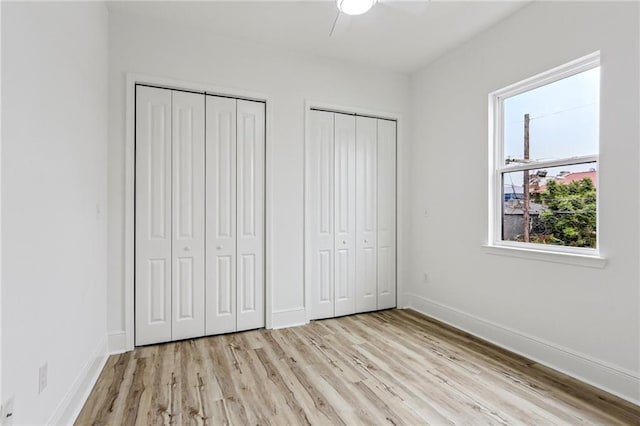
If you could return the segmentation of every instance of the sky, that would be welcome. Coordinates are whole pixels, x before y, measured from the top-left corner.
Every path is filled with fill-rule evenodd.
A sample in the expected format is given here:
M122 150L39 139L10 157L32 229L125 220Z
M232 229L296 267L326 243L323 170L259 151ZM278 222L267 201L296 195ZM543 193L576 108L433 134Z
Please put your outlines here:
M524 114L530 113L530 159L554 159L579 155L598 154L599 118L599 90L600 68L598 67L527 92L509 98L504 101L504 118L505 156L523 158Z
M504 157L524 158L524 114L530 113L530 159L545 160L576 156L597 154L599 139L599 96L600 68L597 67L504 100ZM584 171L596 167L594 163L549 169L549 177L560 171ZM505 184L522 185L522 172L505 175Z

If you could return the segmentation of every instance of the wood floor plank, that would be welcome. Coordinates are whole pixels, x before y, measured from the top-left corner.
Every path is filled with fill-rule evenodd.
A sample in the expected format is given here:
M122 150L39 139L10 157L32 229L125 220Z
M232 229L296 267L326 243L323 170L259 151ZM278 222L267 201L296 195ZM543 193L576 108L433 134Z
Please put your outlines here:
M142 396L145 390L144 381L145 371L147 368L147 358L136 358L131 384L125 400L125 407L123 419L123 425L131 426L136 425L137 419L139 414L144 415L144 412L140 413L139 408L144 405L141 404Z
M297 424L311 424L310 413L304 409L305 401L303 397L303 391L297 381L292 380L287 373L288 368L283 368L268 352L265 348L260 348L256 350L255 355L263 368L267 374L269 387L272 391L277 390L284 398L285 405L281 406L280 411L286 412L288 416L293 417Z
M334 408L326 402L326 398L317 388L304 370L305 364L290 357L280 344L274 339L272 333L266 334L271 337L269 347L273 349L274 354L278 355L279 359L284 360L285 364L294 376L294 380L298 382L304 393L310 397L316 412L320 415L322 422L328 422L332 424L344 424L344 422L336 412Z
M181 412L182 424L197 425L205 425L207 420L206 407L203 403L202 392L203 394L204 383L202 379L204 372L201 359L194 340L190 340L179 346L180 358L180 370L184 373L180 375L181 397Z
M304 326L278 330L258 330L144 347L110 357L77 420L76 425L249 425L405 424L562 425L573 424L640 425L640 407L413 311L394 309L313 322Z
M501 398L501 393L494 391L490 396L491 402L485 399L486 394L483 390L484 385L478 382L478 376L481 370L472 365L466 365L459 362L462 358L449 355L443 352L437 351L435 358L429 351L425 357L414 357L417 346L404 337L406 331L399 329L391 329L399 341L404 343L407 347L401 345L387 348L379 344L377 349L372 348L373 344L367 344L370 351L375 350L379 355L389 351L393 354L399 350L405 354L405 361L413 367L409 370L426 372L442 385L437 387L450 387L449 393L453 391L466 398L473 409L484 413L500 423L536 424L549 423L549 419L539 417L535 410L529 412L523 416L497 415L491 406L496 404L509 407L508 412L513 414L522 413L522 406L527 407L528 401L519 399L510 393L507 398ZM375 327L371 327L371 331L377 330ZM409 333L408 338L414 337Z
M119 356L109 372L105 376L110 378L107 393L100 395L105 398L103 403L96 407L99 409L92 419L88 424L101 425L108 425L113 423L115 419L122 418L126 402L127 389L129 388L133 375L131 370L134 368L135 362L132 352L128 352ZM104 368L101 376L105 373Z
M570 412L582 422L586 421L583 416L593 411L596 417L608 424L618 424L618 419L622 419L622 424L638 424L640 419L637 406L591 386L541 365L524 357L513 353L413 311L407 310L400 310L399 315L405 318L410 318L409 322L416 327L423 327L436 335L440 334L442 338L438 344L444 346L451 344L464 349L465 353L479 359L492 370L498 371L503 378L511 382L516 388L520 387L531 395L537 394L548 402L558 401L562 402L562 409L566 413L567 404L575 409ZM545 371L541 375L536 370Z
M83 408L88 418L94 419L93 424L99 425L101 421L105 416L105 411L112 405L111 398L107 396L112 385L116 370L116 366L119 362L123 367L126 363L123 358L112 356L107 361L100 376L100 380L96 383L89 396L87 402ZM101 400L102 404L90 404L89 401L96 401ZM115 401L115 397L112 397L113 401ZM122 372L124 373L124 366Z
M153 390L156 385L156 376L155 371L158 366L156 360L161 358L158 355L159 351L166 347L166 345L149 347L145 353L136 354L136 361L143 360L145 364L144 367L144 373L141 377L141 392L138 405L132 405L131 407L135 412L135 420L132 424L141 425L150 424L149 414L153 412Z

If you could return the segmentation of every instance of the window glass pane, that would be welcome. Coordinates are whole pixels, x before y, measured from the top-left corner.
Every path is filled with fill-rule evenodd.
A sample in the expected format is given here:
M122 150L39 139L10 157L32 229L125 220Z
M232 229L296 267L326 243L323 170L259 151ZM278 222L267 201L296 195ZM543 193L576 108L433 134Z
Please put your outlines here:
M504 164L520 163L527 158L524 151L524 116L529 113L529 160L546 160L598 154L599 122L599 93L600 67L592 69L506 99L503 104L504 121Z
M507 173L502 174L503 191L502 196L502 239L506 241L514 241L577 247L596 248L596 213L597 167L596 163L574 165ZM528 180L529 186L524 184ZM528 191L529 197L525 197Z

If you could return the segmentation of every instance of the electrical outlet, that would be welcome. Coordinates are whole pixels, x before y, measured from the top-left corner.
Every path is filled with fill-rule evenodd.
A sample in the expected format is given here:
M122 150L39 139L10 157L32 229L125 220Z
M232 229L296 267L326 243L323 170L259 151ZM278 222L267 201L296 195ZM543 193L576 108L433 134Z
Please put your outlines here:
M2 406L2 410L1 411L2 417L0 420L2 426L9 426L13 425L14 412L14 394L7 400L6 400Z
M48 363L44 363L39 369L39 388L38 393L42 393L47 386L48 372Z
M423 214L424 218L427 218L429 215L429 213L427 209L424 209Z

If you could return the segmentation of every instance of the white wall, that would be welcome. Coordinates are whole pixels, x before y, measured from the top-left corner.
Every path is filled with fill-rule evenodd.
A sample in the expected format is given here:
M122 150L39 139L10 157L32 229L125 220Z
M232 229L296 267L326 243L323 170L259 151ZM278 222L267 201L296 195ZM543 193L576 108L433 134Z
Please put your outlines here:
M5 399L15 394L14 424L42 424L50 420L70 418L64 411L73 401L75 391L81 390L87 372L94 368L106 350L106 308L107 94L107 10L102 3L12 3L2 2L2 266L2 394ZM48 361L48 387L38 395L38 368Z
M410 221L411 235L408 250L412 255L406 288L411 306L631 399L640 400L639 242L638 176L639 160L639 60L638 3L617 3L540 2L528 6L411 77L411 145L407 152L411 160ZM481 247L487 242L488 152L488 93L587 54L601 49L602 69L601 97L600 228L601 246L608 263L604 270L486 254ZM423 271L429 273L428 283L423 283ZM430 215L423 217L425 207Z
M382 111L406 114L408 103L408 76L377 71L336 61L298 54L255 44L217 37L208 32L144 18L110 13L110 93L109 192L109 326L113 348L122 347L124 325L124 295L125 135L125 73L131 72L262 93L269 97L268 109L271 113L270 132L272 219L271 276L274 312L304 308L303 269L303 179L304 103L306 99ZM284 312L274 315L274 324L281 325L297 321L305 311L297 311L294 316Z

